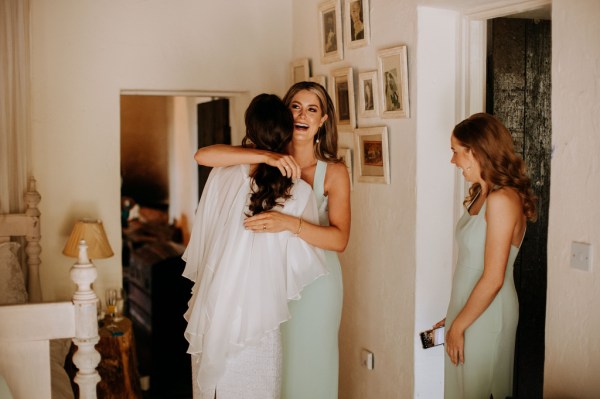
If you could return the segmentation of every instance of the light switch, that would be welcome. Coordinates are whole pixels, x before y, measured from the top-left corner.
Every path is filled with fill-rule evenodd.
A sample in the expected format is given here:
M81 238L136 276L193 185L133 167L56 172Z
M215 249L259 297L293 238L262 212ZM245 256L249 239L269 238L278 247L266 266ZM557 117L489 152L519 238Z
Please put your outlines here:
M572 242L571 255L571 267L577 269L585 271L591 271L591 255L592 257L591 245L588 243Z

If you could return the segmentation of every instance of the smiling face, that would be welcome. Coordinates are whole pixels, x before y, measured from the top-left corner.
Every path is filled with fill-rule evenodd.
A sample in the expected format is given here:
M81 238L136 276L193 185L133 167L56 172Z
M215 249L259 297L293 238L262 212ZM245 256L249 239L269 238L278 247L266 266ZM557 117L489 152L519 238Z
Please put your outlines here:
M451 134L451 147L453 154L450 162L462 170L463 175L468 182L473 183L478 182L481 180L479 163L470 149L464 146Z
M317 133L320 127L328 117L323 112L319 99L317 95L307 90L301 90L293 96L289 106L294 118L294 128L293 141L312 141Z

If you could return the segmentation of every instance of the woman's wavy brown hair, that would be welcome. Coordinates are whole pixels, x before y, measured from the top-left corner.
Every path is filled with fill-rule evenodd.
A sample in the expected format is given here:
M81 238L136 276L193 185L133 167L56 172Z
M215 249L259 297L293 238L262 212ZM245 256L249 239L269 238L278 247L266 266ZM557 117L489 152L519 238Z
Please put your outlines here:
M245 113L246 134L242 141L242 147L251 147L278 153L285 153L293 135L293 117L291 112L278 96L271 94L260 94L253 99ZM249 207L250 215L254 215L271 209L277 206L281 206L291 196L290 191L293 184L291 179L282 175L279 169L260 162L250 176L253 181Z
M531 188L531 181L527 174L526 165L522 158L515 153L512 137L507 128L495 117L486 113L478 113L473 115L456 125L452 133L462 146L472 151L473 155L480 165L482 178L493 191L503 187L511 187L518 191L521 198L523 211L528 220L535 220L537 216L536 211L536 205L537 199ZM469 194L465 200L465 204L471 201L481 190L480 183L474 183L469 190Z
M334 105L330 97L324 87L316 82L303 81L296 83L290 87L283 99L283 101L288 108L294 96L299 92L305 90L315 94L319 100L320 105L322 112L328 116L326 120L319 129L315 136L313 145L315 157L319 160L332 163L343 162L337 155L338 143L338 134L336 122L336 114Z

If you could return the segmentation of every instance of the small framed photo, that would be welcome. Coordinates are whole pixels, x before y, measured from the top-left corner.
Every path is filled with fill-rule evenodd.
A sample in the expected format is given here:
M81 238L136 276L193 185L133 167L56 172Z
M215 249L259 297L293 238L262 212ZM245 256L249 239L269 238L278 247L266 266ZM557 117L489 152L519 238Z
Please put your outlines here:
M321 59L322 63L329 63L342 60L343 56L342 28L341 21L341 11L340 0L330 0L319 4L320 35L321 39Z
M353 70L350 66L346 68L342 68L332 71L330 93L336 109L336 120L339 130L352 130L356 125L353 76Z
M388 135L386 125L379 127L372 127L355 129L355 151L356 157L355 161L357 178L359 182L381 183L386 184L390 184L388 143Z
M340 147L337 152L337 156L342 159L347 169L350 181L350 186L351 192L353 189L353 174L352 169L353 171L352 164L352 149L348 148L344 148Z
M407 47L404 45L378 51L378 65L380 81L381 116L385 118L407 118L410 116L409 107L408 82L407 61Z
M317 83L324 87L327 91L327 80L326 75L317 75L309 77L309 81Z
M344 32L346 47L352 49L369 45L370 37L369 14L369 0L345 0Z
M302 58L293 61L290 63L291 71L292 84L303 81L307 81L310 76L310 62L309 58Z
M359 116L364 118L377 117L379 114L379 99L378 88L379 86L377 78L377 71L361 72L358 77L358 102Z

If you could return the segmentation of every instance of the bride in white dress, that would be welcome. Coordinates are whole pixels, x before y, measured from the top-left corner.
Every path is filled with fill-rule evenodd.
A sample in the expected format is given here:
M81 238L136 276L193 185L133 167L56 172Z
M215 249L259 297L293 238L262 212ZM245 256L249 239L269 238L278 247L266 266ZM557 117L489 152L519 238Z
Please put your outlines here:
M281 340L279 325L289 319L288 300L299 299L302 289L320 276L327 274L323 251L308 244L297 236L302 228L302 220L318 224L318 210L310 186L301 179L294 183L276 168L263 164L213 168L205 186L194 221L190 242L183 256L187 264L183 274L195 283L185 317L188 322L185 335L189 343L188 353L192 355L194 398L221 399L253 398L260 399L279 398L281 389ZM292 138L293 118L288 108L274 95L261 94L253 99L246 113L246 135L242 145L275 152L284 152ZM244 228L243 222L246 217L268 210L278 211L298 218L298 229L295 235L287 231L269 233L269 226L264 225L262 235Z

